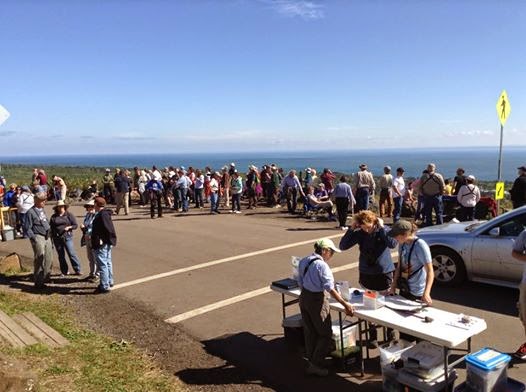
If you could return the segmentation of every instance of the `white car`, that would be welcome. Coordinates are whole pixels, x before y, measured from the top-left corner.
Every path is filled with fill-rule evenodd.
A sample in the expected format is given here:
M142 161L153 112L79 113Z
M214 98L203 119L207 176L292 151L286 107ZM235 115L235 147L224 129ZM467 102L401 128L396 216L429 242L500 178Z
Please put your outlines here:
M476 221L446 224L428 227L418 230L418 236L426 241L431 249L436 283L448 286L454 286L468 280L515 288L519 285L525 264L512 257L512 250L515 239L526 227L526 206L524 206L487 221Z

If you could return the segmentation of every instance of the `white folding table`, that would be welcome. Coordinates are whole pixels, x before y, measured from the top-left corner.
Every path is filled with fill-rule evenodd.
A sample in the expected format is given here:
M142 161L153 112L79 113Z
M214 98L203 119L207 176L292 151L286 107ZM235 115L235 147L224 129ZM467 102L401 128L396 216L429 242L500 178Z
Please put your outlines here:
M471 322L467 324L458 323L459 315L432 307L424 307L419 313L394 310L386 306L372 310L365 309L362 302L363 298L352 295L350 302L355 308L354 316L358 318L358 322L352 325L358 324L360 332L359 344L362 351L361 362L361 372L363 377L364 372L361 322L365 321L386 327L391 328L437 345L443 347L444 353L444 369L447 386L448 384L449 370L459 363L464 360L464 356L449 364L449 357L452 351L458 351L467 353L471 352L471 338L487 329L486 322L482 319L471 317ZM300 288L285 289L271 285L272 290L282 294L283 318L286 316L285 307L298 303L301 292ZM330 309L338 312L339 318L341 343L343 359L343 325L345 310L341 304L330 297ZM285 296L293 297L296 299L286 302ZM468 348L456 348L466 342ZM425 322L425 316L429 318ZM351 293L356 289L352 288Z

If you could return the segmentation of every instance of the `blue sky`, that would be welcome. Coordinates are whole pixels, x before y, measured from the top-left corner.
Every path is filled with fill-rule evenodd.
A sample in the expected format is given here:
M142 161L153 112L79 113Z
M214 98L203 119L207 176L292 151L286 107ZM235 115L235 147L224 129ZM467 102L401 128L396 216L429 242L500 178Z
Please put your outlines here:
M10 153L98 153L261 150L382 148L389 147L498 145L500 128L494 107L502 89L506 88L513 108L505 128L505 145L526 145L526 8L525 1L421 1L371 0L355 1L235 0L150 1L2 0L0 11L0 102L12 115L0 128L0 139L11 146Z

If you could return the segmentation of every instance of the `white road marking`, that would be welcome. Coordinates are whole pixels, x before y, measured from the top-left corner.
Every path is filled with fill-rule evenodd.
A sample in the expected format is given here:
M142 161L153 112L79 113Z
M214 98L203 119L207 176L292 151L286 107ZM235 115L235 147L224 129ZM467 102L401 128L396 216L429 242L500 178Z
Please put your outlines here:
M272 291L268 286L255 290L236 296L223 300L189 311L180 314L166 319L165 322L173 324L181 322L186 320L212 311L258 296L266 294ZM331 268L332 272L336 273L356 268L360 264L357 262L347 264L339 267ZM394 259L398 256L398 252L392 252L391 254Z
M203 314L215 310L249 299L268 293L272 291L268 286L252 291L220 301L189 311L180 314L166 319L165 322L173 324L178 323ZM358 266L358 263L352 263L331 269L335 273L355 268Z
M142 278L137 279L127 282L117 284L112 288L115 290L152 281L183 273L216 265L232 261L240 260L259 255L308 244L312 244L320 238L313 239L290 244L274 247L230 257L220 259L199 264L162 273ZM322 237L323 238L337 238L343 236L345 233L340 233L332 236Z

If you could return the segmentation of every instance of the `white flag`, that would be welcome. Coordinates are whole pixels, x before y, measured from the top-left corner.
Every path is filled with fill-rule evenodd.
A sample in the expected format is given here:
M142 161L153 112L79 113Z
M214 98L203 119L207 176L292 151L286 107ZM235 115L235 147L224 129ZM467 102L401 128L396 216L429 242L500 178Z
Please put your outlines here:
M10 114L1 104L0 106L0 125L1 125L9 118Z

